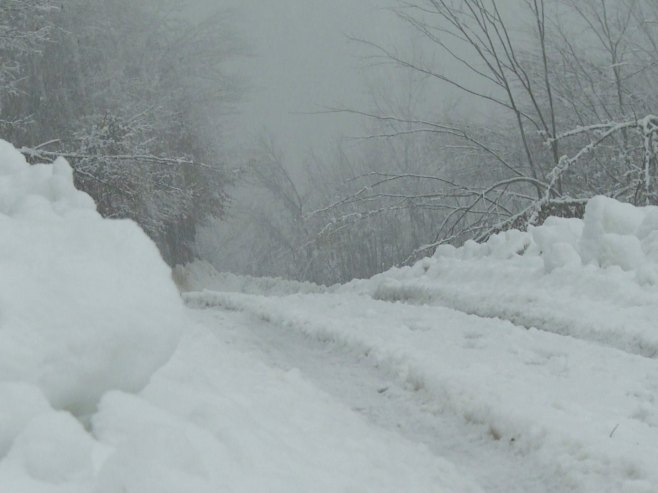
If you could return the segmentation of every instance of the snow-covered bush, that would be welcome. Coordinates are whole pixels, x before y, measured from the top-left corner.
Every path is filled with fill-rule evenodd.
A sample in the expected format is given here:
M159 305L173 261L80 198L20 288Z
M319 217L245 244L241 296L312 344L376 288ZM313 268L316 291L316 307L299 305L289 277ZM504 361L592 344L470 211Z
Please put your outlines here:
M183 315L182 306L168 269L153 243L134 222L123 220L104 220L97 212L92 198L74 188L71 167L62 158L51 165L28 165L22 155L8 143L0 140L0 339L0 382L21 382L39 387L54 408L69 410L78 415L89 413L103 394L110 389L136 391L145 385L152 373L168 359L176 345Z
M596 196L587 203L584 219L549 217L542 226L530 227L528 232L513 230L502 232L492 236L486 243L479 244L469 240L462 248L439 247L434 255L435 259L453 258L464 259L480 258L509 259L522 256L529 257L538 256L542 259L547 274L561 267L573 268L583 265L591 265L601 268L617 267L624 271L636 272L642 282L657 281L651 273L658 273L658 206L637 207L603 196Z

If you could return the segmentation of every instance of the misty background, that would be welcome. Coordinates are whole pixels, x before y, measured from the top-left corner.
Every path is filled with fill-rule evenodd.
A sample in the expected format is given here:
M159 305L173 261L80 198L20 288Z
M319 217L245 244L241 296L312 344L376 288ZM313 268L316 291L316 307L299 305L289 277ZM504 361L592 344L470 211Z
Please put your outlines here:
M440 247L480 241L511 228L527 229L551 215L579 217L588 198L601 194L634 204L656 204L655 82L658 73L658 8L652 0L414 0L372 0L323 2L319 0L139 0L9 0L0 5L0 132L35 163L65 156L74 167L77 186L91 194L103 216L136 220L156 243L170 266L200 259L223 271L262 276L277 276L326 284L371 276L394 266L405 266Z
M311 150L327 152L337 139L363 135L363 119L346 114L316 115L311 114L337 108L365 108L372 104L375 93L383 88L378 77L382 76L381 61L370 60L372 50L357 41L364 40L384 45L420 49L422 38L400 20L391 9L397 5L390 0L338 0L331 2L316 0L283 0L275 2L259 0L197 0L200 12L211 12L220 5L233 20L247 47L247 55L234 61L232 67L242 78L247 90L233 121L235 137L247 145L264 132L269 133L279 144L292 168L303 168ZM452 100L452 110L463 104L471 111L477 108L461 92L444 86L432 95L437 99L430 105L437 108ZM405 79L395 80L400 72L389 66L384 71L389 92L404 91ZM440 62L454 71L460 71L460 67L448 58ZM516 0L507 0L511 6Z

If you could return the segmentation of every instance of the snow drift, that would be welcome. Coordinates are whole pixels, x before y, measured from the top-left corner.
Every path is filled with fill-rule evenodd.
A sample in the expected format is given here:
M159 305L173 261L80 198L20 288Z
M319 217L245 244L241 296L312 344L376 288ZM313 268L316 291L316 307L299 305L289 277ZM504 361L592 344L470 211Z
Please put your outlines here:
M634 273L640 283L656 284L658 280L658 206L637 207L602 196L596 196L587 203L584 220L551 217L540 227L530 227L527 233L514 230L497 234L483 244L468 242L460 250L450 246L438 247L435 258L446 257L460 259L490 257L509 260L515 256L538 256L542 258L547 273L560 268L573 268L589 265L601 268L615 268Z
M166 266L153 243L134 222L123 220L105 220L97 213L92 198L74 188L72 171L66 160L60 159L51 165L28 165L23 156L8 143L0 140L0 338L0 382L20 382L38 387L54 408L68 410L77 415L90 413L104 393L111 389L134 391L143 387L156 369L166 362L174 350L179 337L183 308ZM0 437L0 450L6 438Z
M19 152L0 140L0 416L0 491L29 493L136 492L145 493L234 491L239 493L369 491L477 492L481 489L449 463L427 454L425 448L391 434L384 434L349 409L307 383L296 373L266 367L253 355L241 353L189 319L168 270L152 241L131 221L103 220L89 196L74 189L71 168L63 159L51 165L28 166ZM226 327L231 320L221 320L213 330L242 331L244 327Z

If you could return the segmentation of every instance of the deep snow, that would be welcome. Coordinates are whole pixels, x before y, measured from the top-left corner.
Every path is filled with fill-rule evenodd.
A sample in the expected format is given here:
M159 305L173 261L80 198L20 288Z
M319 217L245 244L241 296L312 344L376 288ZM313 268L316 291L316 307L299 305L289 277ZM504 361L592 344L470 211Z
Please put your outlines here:
M203 263L175 270L174 279L186 291L184 307L166 266L152 243L133 222L101 219L90 197L74 189L71 168L63 159L52 165L29 166L16 150L0 140L0 491L21 493L301 492L571 492L648 493L658 491L658 357L658 208L636 208L599 197L589 203L584 221L555 219L526 233L510 230L481 245L470 243L459 249L441 247L433 258L365 280L328 288L305 283L247 278L215 273Z
M175 349L184 320L182 303L170 279L169 269L161 259L153 242L132 221L102 220L90 196L74 189L72 171L66 160L60 159L51 165L28 165L22 155L6 142L0 140L0 335L0 382L20 382L38 387L53 407L82 415L93 412L100 397L110 389L137 391L147 383L150 375L168 359Z
M375 426L346 406L308 383L299 371L271 368L254 356L235 349L191 319L155 246L133 222L102 219L88 196L74 189L71 168L63 159L52 165L29 166L16 150L0 140L0 491L16 493L70 493L263 492L481 492L474 480L462 476L454 465L434 455L424 446Z

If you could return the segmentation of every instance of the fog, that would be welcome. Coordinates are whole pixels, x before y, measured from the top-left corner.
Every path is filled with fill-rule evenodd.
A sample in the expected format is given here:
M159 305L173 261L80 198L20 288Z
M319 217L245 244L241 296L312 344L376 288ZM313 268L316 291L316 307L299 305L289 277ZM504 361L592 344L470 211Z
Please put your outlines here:
M388 47L397 47L409 52L423 52L427 44L423 37L399 18L392 9L400 4L390 0L337 0L329 2L318 0L224 0L218 1L197 0L202 11L224 8L235 23L237 35L246 43L248 56L240 57L230 65L241 77L246 91L230 128L232 138L247 146L257 136L264 133L273 137L285 154L289 165L296 170L304 167L309 151L322 154L332 148L338 138L364 135L364 119L342 114L316 114L333 108L365 109L372 106L374 96L384 90L389 96L406 91L404 77L394 68L381 69L382 60L372 60L375 50L359 42L364 41ZM439 84L424 88L432 102L426 109L437 110L445 105L450 105L450 111L475 112L480 118L489 115L491 108L482 109L482 105L449 85ZM430 57L445 70L466 76L462 66L451 58L431 53ZM511 13L518 0L501 1L503 11Z
M0 493L210 493L457 492L461 493L658 492L658 56L658 0L0 0Z
M445 244L458 246L470 240L481 241L510 228L528 229L551 215L578 216L590 196L605 195L637 205L658 203L654 133L650 116L658 101L658 22L658 8L653 0L604 1L598 0L332 0L68 0L60 4L47 0L1 2L0 43L0 55L12 63L0 64L0 132L34 161L50 161L64 155L73 164L77 186L92 196L103 216L134 219L155 241L166 260L173 265L201 259L224 271L261 276L277 276L328 284L373 275L394 266L408 265Z
M358 134L362 123L345 115L308 115L331 108L363 106L370 98L363 49L349 37L361 37L365 39L384 40L395 37L399 24L382 0L338 0L330 2L319 0L284 0L278 1L246 0L223 0L236 21L238 33L246 41L250 55L237 60L233 67L244 79L247 90L234 123L236 138L247 143L256 135L265 132L273 136L285 152L292 166L301 167L310 149L321 149L341 136Z

